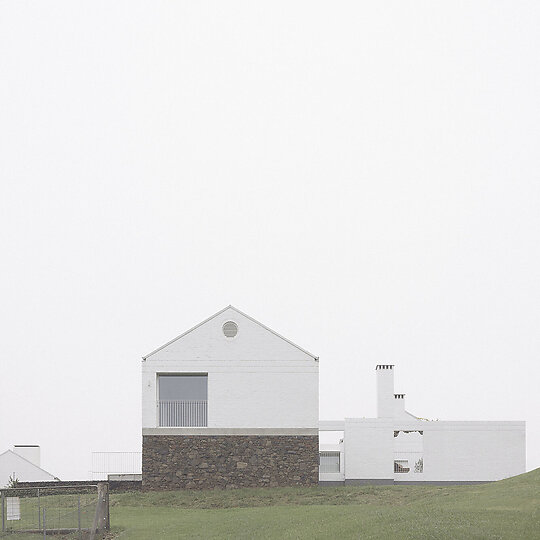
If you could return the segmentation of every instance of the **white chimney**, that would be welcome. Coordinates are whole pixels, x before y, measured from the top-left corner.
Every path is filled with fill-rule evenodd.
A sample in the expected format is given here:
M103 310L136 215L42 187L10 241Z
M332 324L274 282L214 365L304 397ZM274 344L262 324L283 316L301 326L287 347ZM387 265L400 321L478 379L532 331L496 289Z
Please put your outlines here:
M394 365L376 365L377 379L377 415L379 418L383 417L390 418L394 416L394 374L393 369Z
M394 417L401 417L405 415L406 414L405 407L405 394L394 394Z
M14 445L13 452L24 458L32 463L40 468L40 445Z

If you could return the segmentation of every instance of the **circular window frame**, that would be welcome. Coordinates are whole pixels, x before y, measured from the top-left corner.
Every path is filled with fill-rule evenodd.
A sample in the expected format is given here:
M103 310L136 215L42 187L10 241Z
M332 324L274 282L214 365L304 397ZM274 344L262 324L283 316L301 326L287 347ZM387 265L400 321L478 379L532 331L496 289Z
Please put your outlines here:
M228 320L223 323L222 327L222 331L225 338L229 340L235 339L237 337L239 330L239 326L235 321L231 320ZM230 325L229 324L235 325L234 326L236 330L234 335L227 335L226 331L225 330L226 325Z

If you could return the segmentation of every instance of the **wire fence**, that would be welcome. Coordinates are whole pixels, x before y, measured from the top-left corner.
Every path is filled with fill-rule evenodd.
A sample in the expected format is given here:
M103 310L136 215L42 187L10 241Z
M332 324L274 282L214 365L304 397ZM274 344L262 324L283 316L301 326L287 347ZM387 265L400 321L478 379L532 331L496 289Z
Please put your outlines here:
M9 488L0 490L1 504L1 522L0 537L16 540L43 538L61 535L66 539L91 539L99 537L99 532L109 529L108 504L108 490L106 485L85 485L83 486L55 486L35 488Z

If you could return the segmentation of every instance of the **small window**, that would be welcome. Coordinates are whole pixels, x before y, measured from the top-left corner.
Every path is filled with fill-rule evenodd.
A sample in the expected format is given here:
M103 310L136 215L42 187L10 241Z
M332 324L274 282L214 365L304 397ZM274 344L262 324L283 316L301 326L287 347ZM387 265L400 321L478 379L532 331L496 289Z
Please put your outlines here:
M408 473L410 470L409 463L408 465L408 460L395 460L394 463L394 473Z
M231 321L228 321L224 323L223 327L223 331L224 335L228 338L235 338L238 332L238 326L235 322Z
M319 453L320 459L319 463L320 465L320 473L340 473L340 451L322 451Z

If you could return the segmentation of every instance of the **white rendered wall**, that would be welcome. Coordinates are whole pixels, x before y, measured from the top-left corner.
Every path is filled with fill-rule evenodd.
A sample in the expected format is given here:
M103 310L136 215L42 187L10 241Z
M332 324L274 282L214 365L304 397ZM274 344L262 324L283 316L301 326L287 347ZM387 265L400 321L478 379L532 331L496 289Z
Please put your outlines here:
M423 430L423 438L424 471L422 475L415 474L408 478L401 474L395 474L395 480L436 481L493 481L524 473L526 465L525 422L467 421L424 421L416 420L406 421L394 419L394 430Z
M344 451L345 479L350 480L364 479L373 480L388 480L393 478L394 443L393 430L393 423L391 419L345 419Z
M345 419L344 445L345 449L345 479L377 479L392 478L396 481L427 481L431 482L448 481L456 482L479 481L494 481L524 473L526 465L525 436L525 422L446 422L442 421L426 422L417 420L405 421L386 419ZM423 473L413 473L414 462L410 462L411 470L408 474L394 473L393 465L394 459L407 458L417 458L423 456ZM423 435L413 440L393 436L396 430L422 431Z
M8 451L0 455L0 487L4 487L8 484L10 476L14 475L20 481L53 481L55 480L54 476L41 469L27 460L11 451Z
M526 468L525 435L525 422L436 422L436 428L424 431L424 480L479 481L494 481L524 473Z
M313 357L232 308L230 308L147 358L142 364L142 425L144 429L157 427L157 377L159 373L208 373L208 428L318 428L318 362ZM238 324L239 330L235 338L226 338L222 331L223 323L232 320Z

